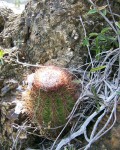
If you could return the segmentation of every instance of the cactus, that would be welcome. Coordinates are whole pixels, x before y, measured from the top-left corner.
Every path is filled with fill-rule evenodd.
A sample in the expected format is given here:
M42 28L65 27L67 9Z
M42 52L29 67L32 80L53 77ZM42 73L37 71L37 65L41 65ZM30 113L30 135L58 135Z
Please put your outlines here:
M77 99L76 92L77 94L78 89L77 85L73 82L73 80L75 77L70 73L64 69L58 68L60 67L50 66L45 66L45 67L38 69L35 73L34 78L33 85L32 89L25 95L29 95L27 96L23 96L25 100L25 104L28 111L29 116L31 116L34 121L35 122L36 122L42 127L48 129L53 128L64 125L66 123L67 119L66 119L70 113Z

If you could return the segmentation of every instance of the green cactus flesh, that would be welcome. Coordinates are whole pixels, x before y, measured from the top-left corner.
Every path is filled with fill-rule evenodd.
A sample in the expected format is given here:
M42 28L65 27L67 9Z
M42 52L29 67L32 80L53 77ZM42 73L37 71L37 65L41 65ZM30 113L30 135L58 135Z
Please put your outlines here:
M49 91L40 90L39 93L32 94L32 97L36 98L34 100L34 117L39 124L46 127L54 127L59 126L65 124L67 116L68 116L72 109L74 105L75 101L75 99L73 95L73 91L71 91L64 87L63 87L56 91ZM38 96L35 96L36 95Z

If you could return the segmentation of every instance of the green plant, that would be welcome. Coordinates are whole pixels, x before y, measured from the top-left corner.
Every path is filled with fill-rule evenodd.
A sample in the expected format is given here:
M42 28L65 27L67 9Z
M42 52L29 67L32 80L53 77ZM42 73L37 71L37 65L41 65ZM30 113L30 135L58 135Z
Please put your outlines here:
M91 67L90 72L94 72L99 71L106 68L106 66L101 66L93 68L92 69Z
M117 34L113 34L115 33L113 31L113 30L112 26L107 27L103 27L101 31L97 33L98 32L91 32L87 37L86 35L84 39L83 40L83 46L90 46L91 53L94 55L95 55L96 59L99 60L100 56L99 54L104 51L105 51L116 48L117 46L118 48L118 39L117 35L118 34L119 36L120 34L120 22L118 21L114 23L116 24L114 25L116 25L118 29L117 30ZM107 8L106 10L107 5L99 7L98 6L94 7L95 8L89 10L87 14L88 15L92 15L96 13L100 13L105 19L105 17L107 13Z
M88 35L88 37L86 37L83 41L83 45L86 46L90 46L91 48L91 53L93 50L93 53L98 61L100 57L101 56L97 55L104 51L106 51L110 49L112 49L116 47L118 47L117 37L116 35L112 35L112 32L110 27L106 27L102 29L99 33L93 32Z
M0 49L0 65L3 65L3 57L5 53L4 51Z
M102 11L102 12L105 16L107 14L107 10L106 9L107 5L104 6L98 7L97 7L89 10L87 14L88 15L94 14L100 12L98 11Z

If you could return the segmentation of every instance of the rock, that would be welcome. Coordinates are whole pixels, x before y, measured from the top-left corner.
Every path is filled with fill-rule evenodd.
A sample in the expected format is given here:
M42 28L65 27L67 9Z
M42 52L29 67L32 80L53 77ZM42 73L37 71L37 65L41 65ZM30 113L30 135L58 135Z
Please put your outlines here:
M0 96L5 96L6 93L12 90L17 88L18 86L18 82L12 79L4 82L4 86L1 90Z
M2 35L0 33L0 45L2 45L3 41Z
M4 46L8 48L12 47L13 43L12 41L12 37L10 36L5 36L3 40L3 42Z
M92 15L93 16L86 17L86 13L90 8L87 2L83 1L74 0L60 1L62 2L56 1L50 1L50 2L46 0L42 1L35 0L31 0L25 7L25 9L21 15L16 16L15 14L9 17L9 20L6 22L4 32L2 32L2 39L0 40L5 47L10 47L17 46L22 54L26 61L31 63L50 64L66 67L76 67L81 66L84 62L84 58L87 54L86 49L82 47L82 42L84 38L84 33L83 28L79 19L80 14L82 16L85 27L88 33L92 31L94 26L99 26L96 27L97 33L103 27L103 23L97 23L103 21L100 16L96 16ZM118 9L117 5L116 7L117 2L113 3L111 2L112 7ZM98 6L104 3L99 2ZM87 19L85 23L84 19Z
M4 8L0 7L0 45L4 46L5 48L9 48L13 47L13 41L12 37L13 35L12 31L17 28L15 27L17 26L13 26L14 22L13 20L17 17L16 16L11 9Z
M120 105L118 105L117 114L117 121L113 128L106 134L91 146L90 150L97 150L95 149L100 150L119 150L120 148Z
M4 24L4 31L1 32L0 39L0 44L7 48L11 48L12 47L17 46L20 52L25 59L26 62L34 63L47 64L51 64L66 67L77 67L81 66L84 62L84 58L87 54L86 48L82 47L82 42L84 38L84 33L83 28L79 19L80 14L82 16L84 24L88 34L93 31L93 28L95 28L96 32L100 32L100 29L103 28L104 21L99 15L94 15L86 17L86 13L90 9L90 5L84 0L80 1L76 0L64 0L60 2L58 1L50 1L50 2L46 0L42 1L35 0L31 0L25 7L25 9L22 14L16 16L15 14L9 15L8 19ZM119 4L116 0L115 3L111 2L111 6L113 10L117 13L119 13ZM101 1L96 5L102 6L103 4L106 5L106 2ZM2 29L3 31L3 24Z
M39 62L40 63L45 63L49 60L49 63L63 62L62 65L65 66L69 64L73 58L76 52L79 53L81 51L79 46L81 41L81 36L83 36L83 31L80 27L79 15L84 14L88 6L84 3L76 1L66 1L58 2L52 1L54 2L43 1L39 2L31 1L26 7L25 11L22 15L24 16L25 20L25 25L23 29L23 33L19 33L22 40L26 43L26 48L22 51L25 51L27 58L29 55L29 60L33 63ZM84 53L83 51L82 55L79 55L79 60L83 58ZM82 61L80 61L81 65Z
M8 19L9 18L9 14L13 13L12 12L12 10L3 8L0 7L0 32L2 32L4 28L5 23Z
M15 15L9 17L9 20L6 22L4 32L2 32L3 39L3 43L4 47L9 47L18 46L20 51L25 55L26 61L30 61L32 63L40 63L44 64L48 61L49 64L61 64L61 66L66 66L70 64L71 60L76 59L75 55L79 56L78 57L76 61L79 65L83 63L83 59L84 55L86 52L82 50L80 44L82 40L81 36L82 37L84 37L83 33L83 29L80 24L81 24L79 20L79 15L84 15L88 8L88 6L86 3L80 2L76 0L67 0L69 1L64 1L60 2L54 1L49 2L47 1L31 1L26 5L25 10L21 15L16 17Z
M2 16L1 14L0 19L0 33L4 28L4 24L5 22L3 17Z

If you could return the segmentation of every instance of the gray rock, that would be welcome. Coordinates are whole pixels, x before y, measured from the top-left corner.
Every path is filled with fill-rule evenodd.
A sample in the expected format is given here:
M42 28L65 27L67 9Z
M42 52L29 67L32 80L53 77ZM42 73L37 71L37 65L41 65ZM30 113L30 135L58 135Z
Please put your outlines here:
M81 45L80 44L82 40L81 36L82 37L84 37L83 30L83 29L79 20L79 15L84 15L88 8L86 3L81 2L75 0L62 1L61 2L57 1L49 1L51 2L44 0L46 1L31 1L27 4L25 9L23 13L19 16L14 15L10 17L8 22L6 22L4 31L2 35L3 35L3 45L8 48L9 47L14 44L14 46L18 46L20 51L24 54L25 54L26 61L30 61L32 63L39 63L43 64L48 62L50 64L57 64L63 66L68 66L71 62L72 60L72 64L76 63L80 65L83 64L83 59L84 55L86 52L81 49ZM9 44L11 40L12 44Z
M20 15L16 16L15 14L9 15L6 22L4 22L3 17L1 19L4 24L0 26L1 30L4 26L4 31L1 31L0 42L4 47L9 48L15 46L17 46L20 52L23 56L27 62L33 63L48 64L53 64L61 66L73 67L77 67L83 64L84 60L83 58L87 55L86 49L82 47L82 41L84 37L84 32L80 22L79 17L81 15L83 19L84 24L88 34L92 31L95 25L96 31L94 32L99 32L103 25L103 19L101 24L101 18L97 15L98 16L93 15L89 17L86 17L86 13L91 8L86 1L70 0L57 1L37 0L30 0L25 7L24 12ZM111 2L112 9L118 12L118 3ZM99 5L103 4L102 0ZM86 20L84 23L84 19Z
M2 32L4 28L5 23L8 19L10 14L12 14L12 10L3 8L0 7L0 32Z

